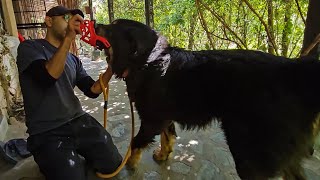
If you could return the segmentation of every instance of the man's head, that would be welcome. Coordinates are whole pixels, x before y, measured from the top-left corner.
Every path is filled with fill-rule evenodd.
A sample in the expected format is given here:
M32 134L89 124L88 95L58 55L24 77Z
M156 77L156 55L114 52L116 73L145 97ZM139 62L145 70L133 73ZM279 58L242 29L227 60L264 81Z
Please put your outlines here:
M47 34L50 36L54 36L54 38L61 40L65 37L68 24L68 20L74 15L78 14L84 18L84 15L82 11L78 9L69 9L62 6L56 6L52 8L46 13L45 22L46 25L48 30Z

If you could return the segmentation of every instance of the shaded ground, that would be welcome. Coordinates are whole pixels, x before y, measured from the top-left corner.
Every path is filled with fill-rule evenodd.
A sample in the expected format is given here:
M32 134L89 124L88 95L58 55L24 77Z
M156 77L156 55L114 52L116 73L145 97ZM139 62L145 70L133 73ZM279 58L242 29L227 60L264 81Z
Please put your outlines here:
M123 169L114 179L148 179L152 180L163 179L168 180L172 179L199 180L205 179L226 180L230 180L239 179L234 168L234 162L224 138L223 133L216 122L211 127L203 131L192 131L188 132L177 129L178 137L172 157L169 161L158 164L152 158L152 152L158 144L150 148L150 150L144 153L140 164L138 170L134 171ZM129 144L131 129L131 116L127 97L125 91L125 86L124 82L113 79L110 84L110 91L108 111L108 120L107 129L111 134L121 154L125 155ZM29 180L44 180L36 165L31 157L19 163L13 167L7 164L0 158L0 180L16 180L20 179ZM78 97L82 101L83 107L87 112L91 114L103 124L103 96L101 95L96 99L90 99L82 95L82 93L76 90ZM320 160L316 156L320 157L319 152L316 152L315 157L305 162L304 166L309 180L316 180L320 179ZM88 73L96 80L99 74L105 70L105 61L91 61L83 57L83 64ZM7 139L18 137L26 137L24 125L12 119L12 124L7 135ZM137 132L140 124L137 114L135 114L136 118L135 127ZM91 180L98 179L90 170L89 175ZM158 142L160 137L157 137Z

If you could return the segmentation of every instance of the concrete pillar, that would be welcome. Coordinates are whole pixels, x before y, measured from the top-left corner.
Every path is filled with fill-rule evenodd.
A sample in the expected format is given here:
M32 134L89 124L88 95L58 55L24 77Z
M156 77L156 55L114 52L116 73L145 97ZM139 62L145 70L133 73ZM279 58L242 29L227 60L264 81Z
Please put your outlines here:
M1 0L2 6L4 17L5 26L7 31L12 36L18 37L18 33L16 23L12 1L13 0Z
M7 108L7 104L6 100L5 93L2 87L1 80L0 83L0 141L3 141L7 132L8 128L8 116L6 108Z
M7 116L0 115L0 141L3 141L5 138L8 128L8 121L6 117Z

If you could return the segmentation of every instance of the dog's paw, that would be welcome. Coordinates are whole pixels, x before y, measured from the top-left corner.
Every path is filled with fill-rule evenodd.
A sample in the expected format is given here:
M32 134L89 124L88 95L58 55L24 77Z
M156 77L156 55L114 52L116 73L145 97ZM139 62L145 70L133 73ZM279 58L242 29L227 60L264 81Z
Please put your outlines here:
M135 159L134 161L134 159L130 157L127 161L126 164L129 168L130 169L136 169L136 168L138 164L136 161Z
M133 150L131 155L127 161L126 164L129 168L134 169L138 166L139 163L142 156L141 150L140 149L137 149Z
M158 148L154 150L153 155L154 160L159 161L164 161L168 159L170 154L171 153L164 153L161 151L161 147L158 147Z

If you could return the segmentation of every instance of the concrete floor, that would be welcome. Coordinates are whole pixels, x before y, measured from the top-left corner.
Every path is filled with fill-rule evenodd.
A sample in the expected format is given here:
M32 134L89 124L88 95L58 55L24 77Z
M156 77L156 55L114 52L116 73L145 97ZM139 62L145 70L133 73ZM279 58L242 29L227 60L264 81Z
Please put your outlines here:
M152 158L152 152L158 145L157 143L147 151L143 155L141 163L136 171L129 170L125 168L113 179L139 179L156 180L161 179L168 180L172 179L199 180L211 179L218 180L234 180L239 179L235 170L234 162L218 123L213 123L211 127L203 131L182 131L178 128L177 130L178 136L174 151L170 160L162 163L156 163ZM112 79L110 86L107 129L111 134L121 154L125 155L129 144L131 129L131 121L130 108L125 91L125 83ZM31 157L20 162L14 167L10 166L0 159L0 180L44 180L32 158ZM83 105L83 109L92 115L103 124L103 96L101 95L96 99L89 99L76 89L76 92ZM305 162L304 165L309 180L320 180L320 154L316 151L315 156ZM99 74L105 70L105 61L91 61L87 58L82 58L84 67L93 78L97 79ZM22 137L27 137L25 125L12 119L12 125L9 126L9 130L6 139ZM135 127L137 132L140 124L137 114L135 113L136 118ZM99 179L89 170L89 180ZM159 137L157 139L159 143Z

